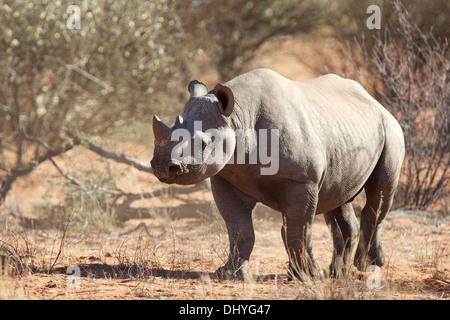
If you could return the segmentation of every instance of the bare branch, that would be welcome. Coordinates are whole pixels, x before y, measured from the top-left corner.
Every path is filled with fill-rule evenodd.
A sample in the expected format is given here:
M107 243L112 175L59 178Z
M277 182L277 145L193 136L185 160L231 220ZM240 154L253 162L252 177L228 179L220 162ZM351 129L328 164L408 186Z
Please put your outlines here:
M60 63L64 65L68 70L72 70L75 71L83 76L99 85L105 89L110 92L114 92L114 88L108 84L104 81L98 78L93 75L82 69L76 64L66 64L60 59L58 59Z
M141 171L150 172L148 173L153 173L150 163L136 158L134 158L122 153L116 153L108 151L104 149L98 145L89 140L85 138L81 138L77 133L74 138L74 143L84 146L90 150L105 158L114 160L114 161L132 166Z
M48 144L37 138L24 135L22 138L29 141L35 142L41 145L46 149L50 151L54 150L48 145Z
M95 184L92 188L86 187L71 174L60 167L53 158L54 157L72 149L75 146L80 145L96 153L102 157L132 166L139 170L151 173L153 172L150 163L134 158L122 153L117 153L106 150L89 140L81 137L77 132L72 137L72 142L57 148L52 148L40 139L24 135L23 139L37 143L43 146L48 152L34 160L28 167L12 169L1 169L7 173L0 181L0 200L3 201L7 193L11 188L17 177L25 175L29 173L33 170L41 163L49 159L60 174L66 178L72 184L78 188L86 192L95 192L95 190L115 195L114 203L121 197L125 197L124 201L115 208L123 213L129 212L131 203L140 199L148 199L161 196L167 194L174 194L178 195L185 194L205 189L210 188L209 179L190 187L184 187L172 186L160 189L153 192L137 193L130 193L119 190L111 190ZM121 219L128 219L122 214Z
M88 190L80 184L73 176L65 171L55 162L53 158L52 158L50 159L49 159L58 171L68 180L73 184L79 188L84 190Z
M72 149L76 145L73 143L67 143L69 144L52 149L50 148L47 153L39 157L35 160L27 167L11 169L7 170L7 174L1 178L0 183L0 205L6 197L6 195L11 188L14 182L16 181L17 177L29 174L31 172L43 162L53 157L68 151Z

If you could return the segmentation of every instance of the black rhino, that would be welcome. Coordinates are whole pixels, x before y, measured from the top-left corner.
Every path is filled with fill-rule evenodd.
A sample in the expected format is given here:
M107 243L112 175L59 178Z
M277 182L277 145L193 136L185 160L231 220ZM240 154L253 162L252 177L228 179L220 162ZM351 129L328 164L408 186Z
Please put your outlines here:
M153 122L155 149L151 165L157 178L165 183L193 184L210 177L213 196L228 229L230 247L229 260L217 273L247 275L248 261L254 245L254 231L252 223L252 210L259 201L283 214L281 233L289 258L289 275L299 277L324 276L313 254L311 228L315 214L323 214L332 234L334 251L330 269L331 275L339 276L349 268L352 262L362 271L369 265L383 266L384 258L380 238L382 224L391 206L405 152L403 132L395 118L356 82L330 74L302 82L291 81L268 69L258 69L239 76L224 84L217 84L211 92L206 85L194 79L189 85L190 98L184 108L183 117L178 116L173 127L169 128L155 116ZM268 163L261 163L262 155L257 156L257 161L251 161L255 145L261 141L267 141L267 154L271 153L276 171L271 174L261 174ZM364 188L368 200L362 211L359 226L350 201ZM216 160L222 157L222 161L207 161L213 152L203 152L213 144L217 145L214 152L223 151ZM179 138L183 135L173 135L181 130L188 133L192 141L185 141L181 148ZM271 130L277 132L276 139L260 139ZM252 130L253 135L235 135L236 130Z

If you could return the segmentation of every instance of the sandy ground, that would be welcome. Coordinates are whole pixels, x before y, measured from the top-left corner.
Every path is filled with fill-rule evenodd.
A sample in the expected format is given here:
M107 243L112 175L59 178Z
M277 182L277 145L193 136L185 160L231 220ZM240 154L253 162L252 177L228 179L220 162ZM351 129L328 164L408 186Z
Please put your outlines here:
M390 214L384 226L382 238L387 262L385 266L370 273L354 271L345 279L329 279L313 281L308 283L288 280L286 274L288 258L282 242L280 232L281 220L279 214L258 210L254 216L256 241L250 264L253 279L249 281L215 279L214 271L226 261L228 250L228 241L224 223L214 210L210 210L196 217L171 217L170 213L157 215L151 218L130 220L109 232L75 231L68 228L66 234L60 229L24 229L8 218L7 226L1 229L0 240L26 264L26 270L20 275L5 276L0 277L0 297L8 299L244 299L450 299L450 230L449 219L432 212L395 211ZM326 269L331 259L332 241L323 217L318 216L313 226L314 253L322 268ZM210 196L208 191L201 191L205 200Z

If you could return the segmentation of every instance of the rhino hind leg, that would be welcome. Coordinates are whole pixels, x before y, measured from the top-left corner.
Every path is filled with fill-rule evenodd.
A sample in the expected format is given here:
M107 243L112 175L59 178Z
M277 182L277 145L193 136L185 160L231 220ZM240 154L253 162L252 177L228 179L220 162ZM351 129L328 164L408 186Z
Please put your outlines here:
M332 261L330 265L330 277L334 277L339 278L344 277L351 268L350 267L353 261L353 256L355 251L358 238L358 223L351 203L346 203L341 206L331 211L324 214L325 220L331 232L334 246Z
M381 244L380 237L383 222L392 205L394 194L396 189L404 155L404 149L399 141L387 141L377 165L364 186L366 194L367 201L361 213L359 241L355 256L354 263L358 270L362 271L366 271L368 266L372 265L376 265L380 267L385 264L385 259Z

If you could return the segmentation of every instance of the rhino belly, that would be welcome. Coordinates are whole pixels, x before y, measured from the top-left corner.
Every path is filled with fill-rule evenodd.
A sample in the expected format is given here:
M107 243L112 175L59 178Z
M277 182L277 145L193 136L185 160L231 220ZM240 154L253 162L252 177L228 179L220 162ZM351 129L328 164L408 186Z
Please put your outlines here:
M328 165L319 194L317 213L324 213L332 210L345 203L353 201L356 196L361 192L366 182L374 170L383 148L371 150L361 148L357 154L350 154L339 159L333 159Z

